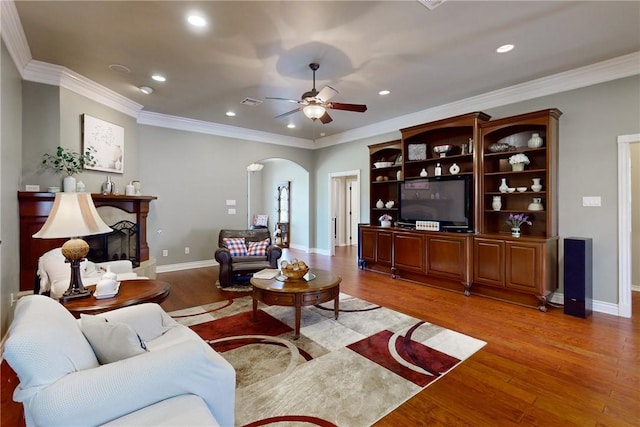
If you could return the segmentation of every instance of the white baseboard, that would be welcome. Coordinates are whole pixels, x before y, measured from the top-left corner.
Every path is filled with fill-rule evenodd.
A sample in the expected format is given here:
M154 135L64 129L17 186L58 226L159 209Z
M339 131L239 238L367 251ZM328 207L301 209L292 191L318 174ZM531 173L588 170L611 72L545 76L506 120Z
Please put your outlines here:
M619 308L618 304L601 301L597 300L592 300L592 307L593 311L616 316L619 316ZM555 292L550 300L550 303L564 305L564 294L559 292Z
M156 273L160 273L178 271L192 269L207 267L215 266L219 265L215 260L211 259L212 260L206 260L191 262L175 264L161 265L156 267Z

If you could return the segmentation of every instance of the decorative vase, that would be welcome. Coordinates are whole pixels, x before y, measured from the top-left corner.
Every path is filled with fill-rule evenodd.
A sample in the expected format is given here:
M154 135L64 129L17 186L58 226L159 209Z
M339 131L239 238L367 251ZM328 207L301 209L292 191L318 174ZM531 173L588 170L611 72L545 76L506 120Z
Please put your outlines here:
M391 221L381 221L381 226L386 228L391 227Z
M525 164L523 163L516 163L511 165L512 167L512 171L523 171L524 169Z
M536 196L528 206L528 210L533 211L540 211L544 210L544 208L542 204L542 198L538 198Z
M399 169L396 173L396 178L399 182L401 179L401 172Z
M422 177L426 177L428 174L425 168L423 168L420 173L421 178Z
M502 207L501 196L493 196L492 207L494 211L499 211L501 208Z
M542 146L543 144L543 140L539 135L538 133L533 133L531 137L528 141L528 147L531 148L538 148Z
M498 189L499 189L500 192L505 193L507 192L507 190L509 187L506 182L506 178L502 178L501 181L501 183Z
M542 187L542 186L540 183L541 178L533 178L532 181L533 181L533 185L531 187L532 191L537 192L541 191Z
M63 191L66 192L76 192L76 179L72 176L65 176L63 179Z
M380 209L384 208L384 203L380 198L376 203L376 207Z
M460 168L455 162L451 167L450 165L449 172L453 175L455 175L459 173L460 172Z
M511 229L511 233L513 237L520 237L521 235L520 228L518 227L512 227Z

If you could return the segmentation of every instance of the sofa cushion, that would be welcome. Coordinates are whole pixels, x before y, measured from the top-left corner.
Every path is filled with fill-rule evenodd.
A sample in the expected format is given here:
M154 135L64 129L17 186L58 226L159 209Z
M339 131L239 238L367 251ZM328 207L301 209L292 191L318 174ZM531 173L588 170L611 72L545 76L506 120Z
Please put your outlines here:
M71 373L100 366L90 345L84 336L76 319L58 302L48 297L40 295L29 295L20 299L16 307L14 318L4 350L4 357L19 377L20 385L14 394L14 398L22 400ZM39 313L35 317L32 313Z
M268 247L270 243L270 239L266 239L258 242L248 242L248 246L247 255L252 256L266 256Z
M146 348L143 342L132 327L125 323L115 322L108 322L106 318L102 317L81 314L81 323L82 331L89 342L95 353L100 364L105 364L128 358L146 352Z
M244 238L224 238L223 241L224 246L229 250L231 256L247 256L247 249Z

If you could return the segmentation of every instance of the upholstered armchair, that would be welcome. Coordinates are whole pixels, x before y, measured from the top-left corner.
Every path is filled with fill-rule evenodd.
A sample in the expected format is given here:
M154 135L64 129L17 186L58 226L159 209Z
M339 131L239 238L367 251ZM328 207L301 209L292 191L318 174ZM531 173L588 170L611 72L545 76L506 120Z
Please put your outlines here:
M242 230L228 230L222 229L219 234L218 248L215 253L215 258L219 265L219 283L222 288L232 286L239 276L246 276L266 268L278 268L277 263L282 254L282 248L271 244L270 233L268 229Z
M234 422L235 388L235 369L188 327L179 324L156 304L142 304L115 310L94 316L84 316L77 321L57 300L40 295L29 295L19 300L4 348L4 358L16 373L20 381L13 395L15 401L22 402L27 426L119 425L124 426L162 425L181 426L210 425L232 426Z

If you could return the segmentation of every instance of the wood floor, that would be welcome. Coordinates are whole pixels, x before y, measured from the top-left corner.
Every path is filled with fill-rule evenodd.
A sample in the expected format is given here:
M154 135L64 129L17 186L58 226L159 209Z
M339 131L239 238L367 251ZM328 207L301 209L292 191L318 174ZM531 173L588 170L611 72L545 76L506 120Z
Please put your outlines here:
M640 294L633 295L634 318L628 319L597 313L586 319L564 315L561 309L552 308L547 313L477 296L466 297L460 294L391 278L385 275L356 269L356 248L339 248L335 258L285 249L283 259L298 257L314 267L334 270L342 276L341 291L485 341L487 345L458 367L378 422L376 426L456 426L460 425L479 426L536 425L555 426L640 426ZM158 278L172 284L171 295L162 305L168 311L240 296L237 292L224 292L215 287L216 267L158 274ZM16 381L10 383L10 370L2 363L2 426L16 425L16 405L8 401Z

